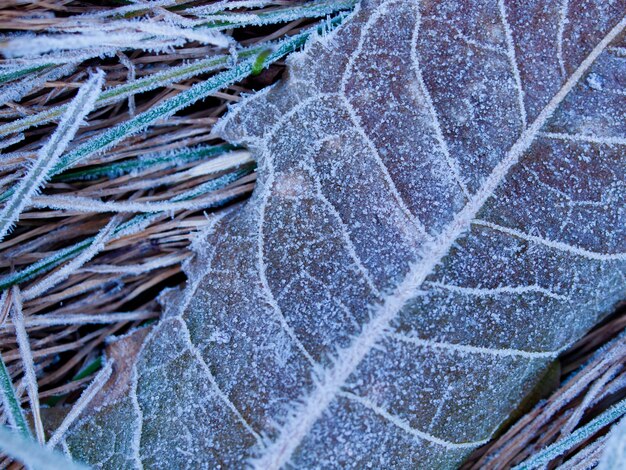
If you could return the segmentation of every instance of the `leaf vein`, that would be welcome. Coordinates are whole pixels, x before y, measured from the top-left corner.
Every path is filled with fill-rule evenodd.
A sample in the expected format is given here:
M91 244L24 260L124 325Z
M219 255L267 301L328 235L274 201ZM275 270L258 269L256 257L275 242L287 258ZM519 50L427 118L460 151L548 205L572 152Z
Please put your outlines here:
M402 419L393 415L384 409L376 405L365 398L349 392L339 392L338 395L342 396L361 405L380 416L389 422L407 433L426 441L439 445L447 449L470 449L475 448L486 443L489 439L480 440L478 441L457 443L442 439L420 430L413 428Z

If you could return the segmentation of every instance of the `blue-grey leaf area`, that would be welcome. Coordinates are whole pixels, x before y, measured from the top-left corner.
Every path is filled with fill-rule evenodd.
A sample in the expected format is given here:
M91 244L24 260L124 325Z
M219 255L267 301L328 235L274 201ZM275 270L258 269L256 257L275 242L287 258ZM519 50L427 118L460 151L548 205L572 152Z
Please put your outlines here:
M454 468L486 441L523 400L558 354L601 319L626 293L626 2L614 0L438 1L364 1L341 28L317 38L289 59L288 76L279 84L248 97L230 110L217 129L226 140L250 147L259 162L259 180L251 200L239 211L216 220L213 229L198 242L187 289L170 302L164 319L152 330L136 358L123 393L84 415L65 443L74 457L103 468Z

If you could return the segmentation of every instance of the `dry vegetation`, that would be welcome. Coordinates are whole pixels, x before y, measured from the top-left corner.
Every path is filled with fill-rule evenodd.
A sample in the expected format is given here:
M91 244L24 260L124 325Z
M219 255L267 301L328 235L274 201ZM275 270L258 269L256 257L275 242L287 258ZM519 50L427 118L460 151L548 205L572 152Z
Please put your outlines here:
M297 4L287 1L250 2L227 12L238 25L220 23L219 31L238 42L237 50L244 51L235 62L233 42L224 47L191 35L190 21L218 24L219 20L195 7L213 4L205 1L164 1L150 7L130 3L57 0L46 2L0 2L0 28L7 35L0 44L0 52L15 58L0 60L0 147L0 198L6 202L11 188L27 174L43 145L56 128L63 110L97 68L105 73L104 91L119 93L102 94L64 154L77 158L56 170L41 192L32 198L9 234L0 242L0 352L23 407L38 416L38 408L59 407L75 402L100 369L106 339L158 318L160 309L156 298L161 290L185 282L180 264L190 256L189 243L208 223L212 212L234 209L243 203L254 187L255 165L248 151L224 144L210 132L214 123L241 94L262 88L279 79L284 69L281 61L267 55L268 45L295 37L320 18L344 8L351 2L327 2L330 7L318 14L269 20L267 25L252 25L237 13L254 12L269 17ZM472 468L499 468L519 462L585 425L626 396L625 345L621 334L626 326L626 314L621 310L562 356L558 389L524 415L495 441L474 455ZM66 31L81 31L87 35L129 20L174 26L189 36L184 41L165 37L160 47L150 34L137 40L139 28L111 30L109 37L136 38L122 46L89 45L72 50L47 52L46 61L19 50L22 32L59 37ZM252 69L215 81L221 85L170 116L165 113L110 144L96 142L108 131L183 96L196 84L204 84L233 70L246 61L253 60ZM597 459L608 426L574 444L570 452L578 452L582 462ZM36 391L28 379L30 361L36 380ZM93 15L79 24L74 19L83 14ZM27 334L19 341L20 328ZM4 409L2 422L10 418Z

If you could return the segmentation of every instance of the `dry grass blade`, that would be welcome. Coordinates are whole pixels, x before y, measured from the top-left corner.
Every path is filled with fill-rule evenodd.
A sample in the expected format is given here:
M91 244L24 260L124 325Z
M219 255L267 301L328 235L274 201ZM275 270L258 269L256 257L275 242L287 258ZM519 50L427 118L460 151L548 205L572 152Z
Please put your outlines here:
M543 467L576 445L588 439L609 423L613 423L626 413L626 400L622 400L586 425L582 427L567 437L551 445L521 464L514 467L514 470L529 470Z
M45 440L43 425L41 417L37 379L35 373L35 368L28 336L24 323L21 293L19 287L15 286L12 289L12 298L13 302L12 315L12 319L16 334L17 341L22 363L28 396L30 401L30 408L34 422L35 434L39 443L43 444Z

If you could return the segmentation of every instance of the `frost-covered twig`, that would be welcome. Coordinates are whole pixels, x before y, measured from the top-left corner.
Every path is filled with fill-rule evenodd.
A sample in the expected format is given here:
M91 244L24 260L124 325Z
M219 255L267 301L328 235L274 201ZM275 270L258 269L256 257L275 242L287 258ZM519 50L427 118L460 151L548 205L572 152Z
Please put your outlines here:
M93 273L108 273L130 275L135 275L144 274L147 272L164 267L171 266L180 263L189 256L186 255L179 255L177 256L161 257L144 263L132 265L95 265L83 268L81 271Z
M102 86L105 75L101 72L97 72L83 86L66 111L57 129L49 140L37 154L37 158L27 173L20 181L0 214L0 241L4 238L32 197L39 192L43 184L47 181L50 171L58 161L60 156L74 136L84 118L91 110Z
M37 444L11 431L4 427L0 427L0 451L13 458L20 461L30 468L52 470L88 470L87 466L70 461L65 456Z
M148 11L156 7L165 7L183 4L180 0L150 0L150 3L140 2L133 2L132 4L114 8L108 8L104 10L93 13L86 13L77 17L78 19L101 18L122 17L131 13L142 12Z
M0 141L0 150L1 150L8 147L20 142L24 140L25 137L24 134L18 134L10 138ZM0 162L6 158L6 155L0 155Z
M254 26L259 26L280 23L285 23L304 18L310 18L321 17L335 13L338 11L351 9L356 5L356 0L327 0L323 1L316 1L269 11L256 13L252 12L236 14L230 13L217 14L211 6L203 6L192 9L189 11L202 19L196 21L196 25L218 30L237 27Z
M189 8L187 12L194 15L209 14L213 14L228 10L245 8L249 9L265 7L277 3L273 0L221 0L212 4Z
M43 445L45 438L43 426L40 413L40 409L37 379L35 373L34 362L27 332L24 323L21 293L19 287L14 286L11 293L13 306L11 319L15 328L16 336L19 350L24 372L24 377L26 384L27 393L29 397L34 424L35 432L38 442Z
M17 37L6 42L2 48L2 52L8 59L21 58L41 58L47 61L46 53L55 53L72 61L74 51L80 52L85 49L100 48L113 48L117 50L129 49L130 45L134 48L152 51L162 51L174 46L181 46L188 41L195 41L219 47L228 47L229 42L227 38L215 31L197 31L170 25L147 22L133 22L125 21L90 25L78 29L80 33L68 34L46 35L31 36L27 35Z

